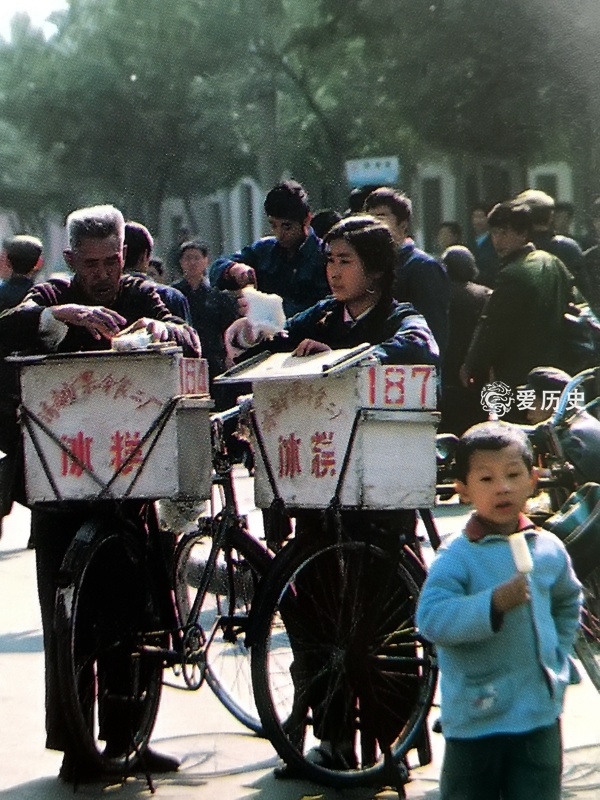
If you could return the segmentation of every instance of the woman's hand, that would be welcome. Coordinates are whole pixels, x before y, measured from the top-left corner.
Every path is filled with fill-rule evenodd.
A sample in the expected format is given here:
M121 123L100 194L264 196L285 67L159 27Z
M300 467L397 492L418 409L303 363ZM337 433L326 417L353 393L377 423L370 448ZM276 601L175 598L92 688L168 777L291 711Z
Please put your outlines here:
M306 356L321 352L327 352L332 351L330 347L319 341L307 338L301 341L292 354L294 356Z
M91 306L75 304L65 304L51 307L51 312L55 319L68 325L86 328L97 341L102 338L111 339L121 331L127 320L115 311L103 306Z
M260 341L260 337L256 337L254 333L251 325L246 317L241 317L233 322L226 330L224 334L224 340L226 352L226 364L229 369L235 363L235 359L245 351Z

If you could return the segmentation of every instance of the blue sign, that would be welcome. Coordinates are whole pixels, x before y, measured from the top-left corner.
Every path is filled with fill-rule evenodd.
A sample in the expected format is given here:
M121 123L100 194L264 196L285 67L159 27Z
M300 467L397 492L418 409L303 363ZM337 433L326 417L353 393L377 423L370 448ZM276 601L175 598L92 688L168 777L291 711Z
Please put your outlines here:
M394 156L376 157L360 159L353 159L345 161L347 182L351 188L358 188L369 184L386 185L394 185L399 183L400 171L400 166L398 157Z

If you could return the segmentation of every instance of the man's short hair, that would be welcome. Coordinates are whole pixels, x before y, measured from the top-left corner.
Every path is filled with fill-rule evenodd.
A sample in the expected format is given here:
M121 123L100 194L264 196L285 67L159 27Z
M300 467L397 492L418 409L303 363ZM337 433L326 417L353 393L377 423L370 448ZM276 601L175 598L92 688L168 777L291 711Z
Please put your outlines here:
M363 212L364 208L364 202L367 196L380 187L380 184L368 184L363 186L353 188L350 193L348 199L348 209L347 214L358 214Z
M129 221L125 223L125 235L124 242L127 246L124 267L125 271L133 270L139 262L141 257L151 253L154 245L153 238L149 231L143 224L133 221Z
M397 223L410 221L412 213L412 201L403 193L395 190L389 187L380 187L369 194L364 201L364 208L365 212L369 212L378 207L385 207L389 209L396 219Z
M161 277L164 273L164 263L162 258L158 257L152 257L149 261L149 266L154 268Z
M533 224L545 225L549 224L555 209L555 201L553 197L542 190L532 189L526 189L515 197L512 201L515 206L527 205L531 211L531 218Z
M74 250L83 239L96 238L105 238L111 235L117 235L120 242L124 244L125 222L122 213L115 207L111 205L99 205L75 210L68 215L66 224L68 237L69 247Z
M462 240L462 228L460 224L456 221L452 220L453 221L443 221L439 223L438 231L445 227L459 242Z
M479 272L474 255L467 247L460 245L452 245L445 250L442 255L440 260L446 268L450 280L460 283L466 283L470 281L474 281L478 276Z
M3 244L3 248L10 266L16 274L26 275L33 270L42 254L43 246L41 240L36 237L28 235L15 235L4 240Z
M299 182L292 180L286 180L273 187L267 194L264 203L265 214L270 217L304 223L310 212L307 192Z
M191 250L197 250L201 252L204 257L208 256L209 252L209 247L207 243L202 241L196 240L189 240L182 243L179 247L179 258L181 258L186 251Z
M516 445L527 469L531 471L534 461L534 457L532 447L526 433L516 425L501 421L489 421L474 425L464 432L460 438L455 450L454 471L454 476L462 482L466 482L470 468L472 455L478 451L499 451L507 447Z
M532 228L532 213L529 205L518 205L511 201L507 201L495 205L488 215L488 226L491 228L510 228L516 232L530 235Z

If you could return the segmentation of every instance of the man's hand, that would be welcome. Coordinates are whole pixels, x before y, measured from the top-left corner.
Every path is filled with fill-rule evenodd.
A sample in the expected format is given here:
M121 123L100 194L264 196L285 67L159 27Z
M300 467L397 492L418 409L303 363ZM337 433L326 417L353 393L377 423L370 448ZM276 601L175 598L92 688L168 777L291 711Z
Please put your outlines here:
M227 272L228 277L233 280L240 289L250 285L256 287L256 277L255 270L247 264L237 262L230 265Z
M460 366L459 374L459 378L461 383L464 388L468 388L474 384L474 377L470 373L466 365L464 364Z
M293 356L306 356L321 352L327 352L332 351L330 347L323 343L312 339L307 338L301 341L292 353Z
M103 306L92 306L73 304L67 304L50 307L54 318L68 325L83 327L87 329L95 339L99 340L102 338L111 339L121 331L127 320L115 311Z
M164 322L150 318L140 318L125 329L120 332L120 335L127 335L144 329L150 336L152 342L166 342L170 339L168 327Z
M528 581L525 575L518 573L515 577L497 587L492 594L492 603L495 610L504 613L512 609L530 601L530 590Z

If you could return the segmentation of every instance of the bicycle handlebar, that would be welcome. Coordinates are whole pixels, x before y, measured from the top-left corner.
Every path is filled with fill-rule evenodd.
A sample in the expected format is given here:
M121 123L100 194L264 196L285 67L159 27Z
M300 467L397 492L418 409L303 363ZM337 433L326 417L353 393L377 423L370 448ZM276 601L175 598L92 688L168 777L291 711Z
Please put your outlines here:
M554 427L559 427L565 420L571 393L579 386L596 375L600 374L600 367L592 367L581 372L574 376L565 387L562 392L555 413L550 417L549 424Z

